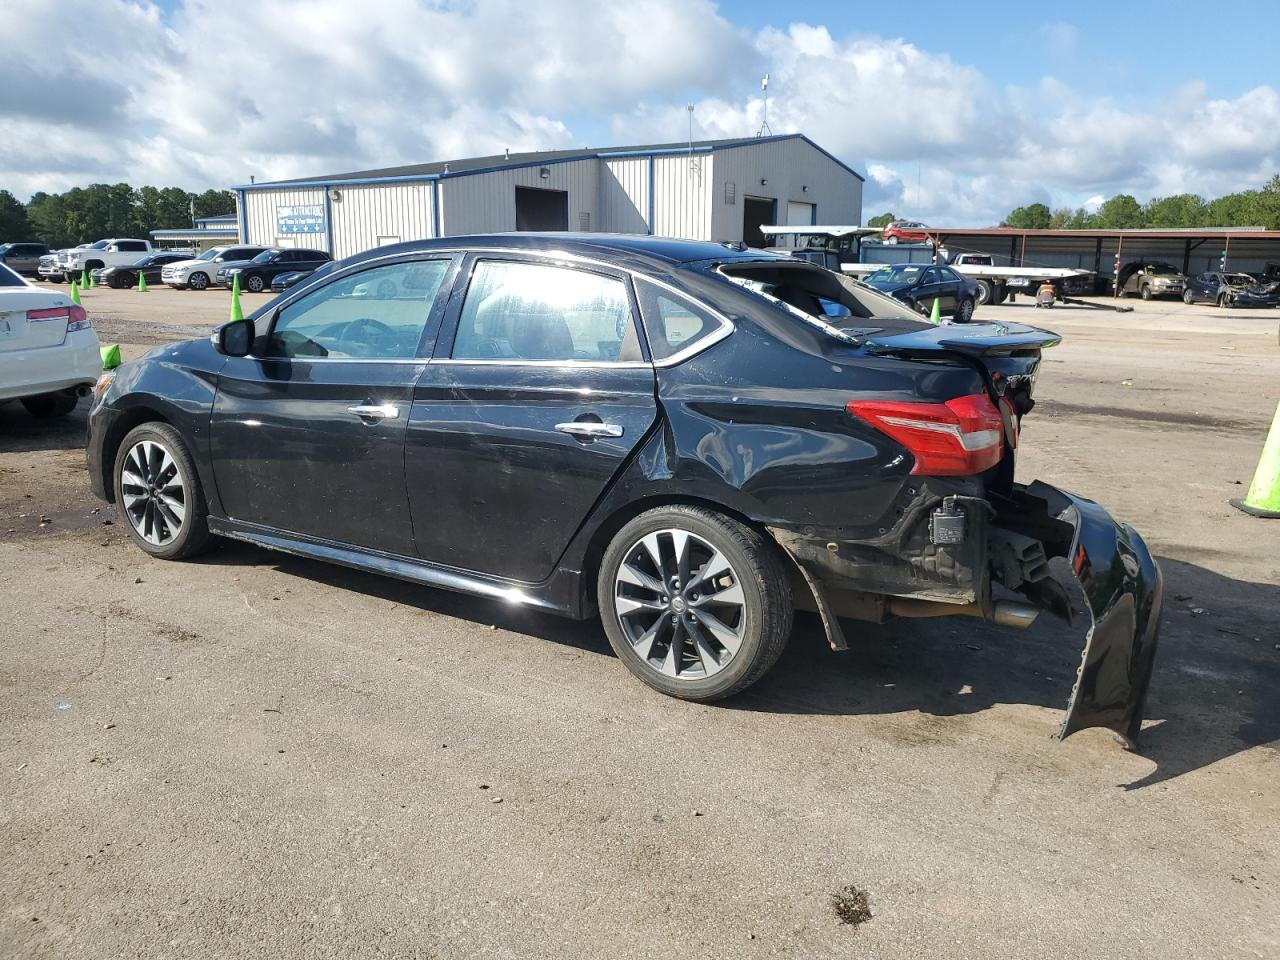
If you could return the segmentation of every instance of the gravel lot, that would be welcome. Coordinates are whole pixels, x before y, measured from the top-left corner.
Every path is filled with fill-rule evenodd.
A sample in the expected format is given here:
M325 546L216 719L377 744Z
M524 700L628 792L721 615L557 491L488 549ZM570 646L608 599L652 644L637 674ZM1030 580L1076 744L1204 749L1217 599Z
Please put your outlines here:
M1001 305L979 315L1041 323L1068 336L1047 356L1018 469L1098 500L1142 531L1166 572L1165 624L1141 755L1127 754L1101 730L1053 740L1079 656L1080 633L1046 620L1022 634L967 621L850 625L851 651L830 653L815 619L802 616L778 670L744 696L710 708L665 699L629 678L594 623L573 623L228 543L194 564L148 561L87 490L83 461L84 410L52 427L9 404L0 408L0 957L779 957L1268 957L1280 956L1280 522L1251 519L1226 504L1247 485L1280 393L1279 315L1139 301L1130 315ZM226 316L227 293L90 291L85 302L103 334L135 357L151 344L206 330ZM869 893L871 920L843 924L832 897L849 886Z

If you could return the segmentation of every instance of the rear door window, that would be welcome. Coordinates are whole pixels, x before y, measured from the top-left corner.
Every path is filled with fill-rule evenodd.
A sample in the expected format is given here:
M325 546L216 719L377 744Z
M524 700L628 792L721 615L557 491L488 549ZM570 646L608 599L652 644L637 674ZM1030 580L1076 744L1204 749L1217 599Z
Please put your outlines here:
M652 356L656 363L697 347L701 341L718 332L726 324L719 317L686 298L642 278L636 278L636 289Z
M516 261L479 260L473 269L459 321L451 355L453 359L487 361L558 361L613 362L641 361L642 357L625 284L620 279L566 267Z

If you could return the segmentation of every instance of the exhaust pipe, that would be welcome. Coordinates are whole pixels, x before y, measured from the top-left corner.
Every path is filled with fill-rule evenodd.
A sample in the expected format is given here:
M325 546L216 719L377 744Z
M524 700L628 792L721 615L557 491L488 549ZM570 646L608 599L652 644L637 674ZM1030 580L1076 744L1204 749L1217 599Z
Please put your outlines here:
M1013 601L996 601L987 608L978 603L954 604L935 601L890 597L885 604L889 613L902 617L923 618L950 616L966 616L987 620L998 625L1022 629L1028 628L1038 617L1040 609L1029 604Z
M87 385L81 384L74 389L75 395L79 398L83 398L89 396L91 392L91 388Z

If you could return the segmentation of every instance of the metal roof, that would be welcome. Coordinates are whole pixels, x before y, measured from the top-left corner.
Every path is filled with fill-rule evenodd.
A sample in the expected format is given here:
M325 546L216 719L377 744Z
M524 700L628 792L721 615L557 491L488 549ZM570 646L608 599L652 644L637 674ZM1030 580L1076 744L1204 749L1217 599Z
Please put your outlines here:
M666 154L702 153L797 139L806 143L862 181L865 177L803 135L798 133L766 137L726 139L628 146L517 153L383 168L319 176L236 185L233 189L251 190L298 186L328 186L369 181L436 180L500 170L582 160Z
M1183 228L1075 229L1024 229L1009 227L941 227L930 226L922 228L930 234L942 236L982 236L1039 237L1069 239L1106 239L1115 238L1186 239L1240 237L1252 239L1280 239L1280 231L1274 231L1258 226Z

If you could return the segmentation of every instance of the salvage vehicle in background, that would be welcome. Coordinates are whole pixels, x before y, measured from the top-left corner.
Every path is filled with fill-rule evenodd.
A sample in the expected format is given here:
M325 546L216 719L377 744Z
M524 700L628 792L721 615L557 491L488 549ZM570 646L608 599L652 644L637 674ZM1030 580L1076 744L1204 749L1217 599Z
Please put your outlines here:
M166 266L188 258L186 253L162 252L150 253L127 266L113 266L91 271L91 275L97 284L119 289L137 286L139 274L144 275L148 284L156 284L160 282L162 271Z
M959 322L968 322L972 317L977 297L977 285L948 266L906 263L882 266L864 278L866 284L891 296L922 314L930 314L934 301L938 301L940 315L953 317Z
M920 222L904 220L895 220L886 225L881 233L885 243L891 244L928 242L929 236L926 225Z
M1136 293L1144 300L1149 300L1155 297L1172 296L1181 297L1184 291L1186 278L1181 272L1168 263L1155 261L1133 261L1122 266L1116 280L1117 293L1121 297Z
M1211 271L1187 278L1182 300L1188 304L1203 302L1215 303L1220 307L1280 307L1280 281L1264 282L1248 274Z
M186 257L167 266L161 273L161 282L176 289L204 290L212 284L219 269L229 263L252 259L267 248L258 245L224 245L210 248L194 258Z
M1161 574L1142 538L1092 502L1039 482L1014 483L1014 459L1044 349L1059 342L1058 335L1018 324L931 325L897 301L850 278L796 259L728 245L640 236L523 233L410 242L357 254L207 338L162 346L104 376L89 418L88 461L94 492L117 504L134 544L153 557L175 560L197 555L215 535L579 619L597 614L620 661L641 680L669 696L708 702L743 691L770 670L788 641L794 606L817 609L832 648L847 649L840 616L876 622L892 617L970 616L1025 627L1045 608L1069 620L1073 601L1094 618L1060 735L1104 726L1134 745L1152 667L1161 605ZM1049 569L1056 558L1080 587L1073 599Z
M37 277L41 258L49 253L48 247L44 243L24 242L0 243L0 263L21 275L29 277Z
M99 340L84 309L63 293L37 288L7 267L0 265L0 401L20 400L29 413L38 417L53 417L65 415L74 409L80 396L86 396L102 370Z
M216 282L221 286L230 287L235 277L240 276L240 290L257 293L268 289L275 277L282 273L295 272L309 273L332 260L329 254L320 250L301 248L282 249L272 248L263 251L251 259L226 263L217 271Z
M134 263L144 254L153 252L151 243L146 240L123 238L112 238L98 241L85 247L77 247L59 258L59 263L66 281L78 280L82 273L110 266L124 266Z

